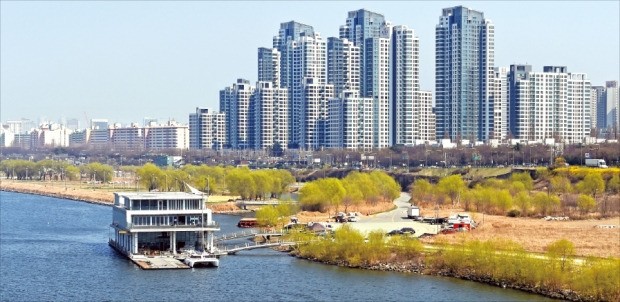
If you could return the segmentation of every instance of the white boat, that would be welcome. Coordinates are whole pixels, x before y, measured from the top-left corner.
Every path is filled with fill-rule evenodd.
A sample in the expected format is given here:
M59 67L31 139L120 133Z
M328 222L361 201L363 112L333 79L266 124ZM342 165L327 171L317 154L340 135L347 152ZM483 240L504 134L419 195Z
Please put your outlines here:
M190 267L194 268L195 267L219 267L219 259L214 255L206 253L201 253L203 254L195 254L188 257L184 259L184 263Z

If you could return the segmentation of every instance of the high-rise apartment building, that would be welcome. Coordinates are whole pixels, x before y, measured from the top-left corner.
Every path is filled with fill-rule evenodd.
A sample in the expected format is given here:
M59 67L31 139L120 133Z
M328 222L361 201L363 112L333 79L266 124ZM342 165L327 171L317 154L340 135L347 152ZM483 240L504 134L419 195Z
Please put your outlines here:
M147 150L168 149L188 149L189 145L189 129L187 125L182 125L173 121L169 121L165 124L159 125L153 125L144 128L145 142L145 146Z
M591 84L584 73L568 73L566 67L550 66L545 66L542 72L523 72L532 68L521 68L517 75L512 74L520 65L512 65L508 77L514 86L510 91L511 106L516 106L515 115L510 117L515 126L513 134L517 139L542 142L546 139L554 138L557 142L572 143L583 142L585 137L589 137L591 124L590 120Z
M110 142L111 135L109 127L110 127L109 123L107 119L91 119L90 124L91 124L90 129L89 139L88 143L92 145L103 146L108 145Z
M266 48L262 47L258 49L258 82L271 82L273 88L280 88L281 75L280 74L281 70L280 66L281 62L280 63L281 58L280 53L277 48Z
M408 145L414 145L416 141L421 139L419 133L420 123L423 118L422 111L429 108L422 108L421 100L418 99L419 85L419 40L415 35L414 30L402 25L393 26L392 34L391 67L391 88L392 118L392 137L391 141L393 144Z
M326 44L319 34L314 32L313 27L292 21L281 24L278 36L273 38L273 45L280 53L280 69L281 83L280 87L288 89L288 96L289 100L288 109L289 144L294 147L307 148L311 144L307 143L307 137L316 135L305 133L312 130L312 125L302 124L309 119L302 114L307 110L307 103L314 101L306 99L306 79L312 78L312 85L325 86L326 82ZM326 106L327 100L322 100L321 104ZM323 107L322 112L327 110Z
M490 101L494 62L494 27L491 21L487 20L482 12L474 10L461 6L443 9L439 22L436 28L436 68L435 91L436 95L437 137L450 137L453 141L458 138L474 140L487 140L493 131L492 119L494 110Z
M250 118L249 123L251 148L258 149L266 149L278 144L284 149L287 147L288 139L288 89L274 87L274 82L258 82L257 87L250 101Z
M142 151L145 147L145 128L140 126L136 124L132 124L128 127L114 127L110 130L111 136L110 138L111 144L116 150L135 151Z
M359 96L359 91L355 90L344 90L340 95L328 101L328 127L327 134L328 140L327 147L332 148L340 148L356 150L368 150L372 149L373 143L372 135L373 105L373 98L363 98Z
M392 87L391 81L392 49L391 41L392 35L392 26L385 19L383 15L362 9L349 12L345 25L340 27L340 38L346 38L360 48L360 91L361 97L373 97L373 148L385 148L393 145L393 108L391 91Z
M301 99L303 100L300 110L299 133L300 137L299 144L300 147L307 150L315 150L326 146L328 140L327 135L327 110L328 100L334 97L334 90L333 85L324 84L318 79L309 77L304 79Z
M608 138L617 138L619 128L618 123L620 119L619 112L620 114L620 106L618 94L618 85L617 81L607 81L605 86L592 86L592 110L596 113L592 115L592 125L596 127L597 131L596 135L602 135Z
M427 142L436 140L436 123L435 114L433 111L433 103L432 92L428 91L418 91L418 95L416 99L416 107L414 107L414 112L417 112L414 125L414 144L423 144Z
M220 110L224 112L226 117L226 127L228 134L226 140L230 147L234 149L245 149L249 148L249 112L250 96L254 93L255 87L251 86L249 81L244 79L239 79L233 85L220 91Z
M618 81L607 81L605 87L605 126L607 130L606 132L615 135L613 137L617 139L619 129L620 115L620 102L618 88Z
M334 95L339 98L341 93L346 90L355 91L360 91L360 48L346 38L341 38L329 37L327 43L327 83L334 85Z
M596 129L596 133L592 133L596 137L600 133L600 129L605 128L603 124L606 118L600 116L604 114L604 110L599 110L599 108L603 108L605 100L604 96L605 92L605 86L592 86L591 97L591 125L592 129Z
M496 67L494 70L494 74L491 80L491 89L490 106L488 106L494 110L491 118L492 128L492 133L489 134L489 139L495 139L501 141L505 140L507 137L509 126L509 111L508 107L509 99L509 91L508 68L504 67Z
M226 138L227 134L226 127L226 115L222 112L215 112L207 108L196 108L196 112L189 115L189 149L206 149L221 150L226 144Z

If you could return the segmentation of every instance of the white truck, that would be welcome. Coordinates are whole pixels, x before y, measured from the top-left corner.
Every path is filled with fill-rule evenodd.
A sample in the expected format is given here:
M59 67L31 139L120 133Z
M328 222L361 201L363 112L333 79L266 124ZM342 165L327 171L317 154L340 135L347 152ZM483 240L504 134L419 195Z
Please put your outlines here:
M415 206L410 206L407 211L407 217L411 219L415 219L419 217L420 215L420 211L419 207Z
M605 161L602 159L586 159L585 161L585 165L589 167L595 167L604 168L608 168Z

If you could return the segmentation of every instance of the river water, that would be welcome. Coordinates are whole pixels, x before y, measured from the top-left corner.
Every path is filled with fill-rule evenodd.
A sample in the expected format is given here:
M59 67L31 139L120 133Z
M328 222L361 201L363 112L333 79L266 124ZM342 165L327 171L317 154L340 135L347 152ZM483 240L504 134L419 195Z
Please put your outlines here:
M0 192L0 301L39 301L43 300L66 301L111 301L126 300L149 301L189 300L222 301L514 301L549 300L540 296L449 278L342 268L300 260L283 253L265 249L247 251L220 259L220 267L183 270L143 271L107 245L112 212L110 207L48 197L5 192ZM222 224L222 234L236 231L237 216L215 215L214 219Z

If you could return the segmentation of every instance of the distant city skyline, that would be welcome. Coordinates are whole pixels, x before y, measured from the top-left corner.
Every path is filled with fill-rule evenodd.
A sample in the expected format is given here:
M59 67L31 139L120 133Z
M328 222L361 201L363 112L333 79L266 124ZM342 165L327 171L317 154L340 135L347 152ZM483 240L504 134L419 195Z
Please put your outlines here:
M338 30L349 11L363 8L382 14L393 24L402 24L414 30L420 45L420 89L435 92L435 29L443 8L460 5L480 11L495 25L495 67L507 67L511 64L527 64L533 66L533 71L540 72L545 65L566 66L569 72L586 73L593 86L604 86L606 82L620 79L619 1L577 2L429 2L293 2L208 2L4 2L0 3L0 121L42 118L55 122L61 119L79 119L81 127L87 126L86 119L107 119L112 123L141 123L146 116L156 118L163 122L171 119L188 124L188 114L198 107L209 107L219 111L219 91L240 78L248 79L253 86L257 80L257 48L272 46L272 39L282 22L294 20L311 26L325 38L338 37Z

